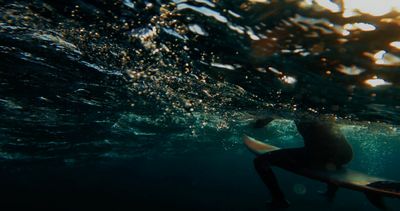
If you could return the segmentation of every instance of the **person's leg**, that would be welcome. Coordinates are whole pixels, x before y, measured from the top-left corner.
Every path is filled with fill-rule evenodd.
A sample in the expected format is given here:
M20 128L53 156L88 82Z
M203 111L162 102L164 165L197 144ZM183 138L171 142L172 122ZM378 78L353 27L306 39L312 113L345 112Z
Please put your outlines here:
M300 161L304 159L303 152L304 152L304 148L297 148L293 149L283 149L275 151L270 152L259 156L254 159L254 165L257 172L265 185L266 185L270 192L272 197L272 202L271 202L274 206L285 207L289 205L278 183L278 181L273 171L272 170L271 165L275 165L286 166L295 165Z
M269 190L271 194L272 198L273 201L278 200L282 200L286 199L278 183L278 181L274 173L271 168L271 165L268 160L269 160L270 154L265 154L260 156L259 156L254 159L254 165L257 172L263 182L267 187Z

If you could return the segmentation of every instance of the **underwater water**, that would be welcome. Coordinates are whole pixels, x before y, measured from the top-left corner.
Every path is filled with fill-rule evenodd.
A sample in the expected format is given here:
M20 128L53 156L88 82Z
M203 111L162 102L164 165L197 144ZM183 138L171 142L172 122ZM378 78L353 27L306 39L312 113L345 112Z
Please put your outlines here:
M305 115L335 115L342 131L354 149L355 157L349 167L374 175L400 180L400 125L400 1L310 0L90 0L53 1L48 0L0 0L0 163L1 207L5 210L27 209L70 210L161 210L267 210L265 203L270 196L253 169L252 156L242 144L241 135L246 133L281 147L302 146L302 141L293 122ZM288 210L376 210L361 193L344 189L339 191L334 202L328 202L317 194L324 184L277 169L279 180L292 205ZM285 120L276 120L262 130L250 127L256 118L269 115L279 116ZM388 206L400 210L400 199L386 199Z

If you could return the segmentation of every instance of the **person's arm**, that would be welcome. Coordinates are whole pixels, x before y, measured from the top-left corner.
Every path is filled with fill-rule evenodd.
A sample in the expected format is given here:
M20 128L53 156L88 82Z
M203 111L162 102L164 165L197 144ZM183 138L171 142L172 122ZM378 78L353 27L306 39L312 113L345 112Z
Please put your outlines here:
M265 117L257 119L253 124L253 128L262 128L269 124L269 123L275 119L276 118L272 117L268 116L270 117Z

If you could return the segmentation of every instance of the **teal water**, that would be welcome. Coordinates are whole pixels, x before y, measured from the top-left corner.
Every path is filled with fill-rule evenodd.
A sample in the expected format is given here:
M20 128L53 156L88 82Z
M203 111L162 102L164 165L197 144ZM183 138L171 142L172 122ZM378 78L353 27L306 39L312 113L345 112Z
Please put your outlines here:
M8 209L91 210L95 209L142 210L174 209L179 210L264 210L269 195L252 168L252 156L242 145L240 136L246 133L281 147L302 146L302 141L292 121L306 115L318 116L324 114L334 115L344 134L354 148L355 158L349 167L371 174L400 180L400 173L398 169L400 142L399 114L400 90L400 7L398 1L386 1L380 4L369 0L361 4L354 1L319 1L172 0L105 1L101 0L78 0L62 2L45 0L21 1L0 0L0 183L2 187L2 206ZM293 205L288 210L375 210L361 193L341 190L332 204L315 194L324 185L277 169L280 182ZM267 115L275 115L287 120L276 120L266 128L255 130L250 125L255 119ZM388 199L388 205L396 210L400 205L398 200Z

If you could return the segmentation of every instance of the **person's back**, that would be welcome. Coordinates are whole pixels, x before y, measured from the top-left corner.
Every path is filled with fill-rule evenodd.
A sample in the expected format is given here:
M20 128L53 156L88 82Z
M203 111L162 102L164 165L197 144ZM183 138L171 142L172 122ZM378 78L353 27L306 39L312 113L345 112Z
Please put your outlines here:
M334 121L330 120L302 120L300 121L296 121L296 125L297 129L302 136L304 140L304 147L311 159L315 160L324 165L332 164L336 167L339 167L351 161L353 157L353 153L352 148Z

